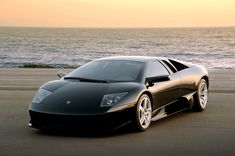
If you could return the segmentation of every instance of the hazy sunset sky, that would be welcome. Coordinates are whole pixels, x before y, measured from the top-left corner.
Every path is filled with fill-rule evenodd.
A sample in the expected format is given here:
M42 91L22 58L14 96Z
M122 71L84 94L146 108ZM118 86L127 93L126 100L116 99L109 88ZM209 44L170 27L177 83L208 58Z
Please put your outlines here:
M235 26L235 0L0 0L0 26L30 26L63 27L186 27L209 26Z

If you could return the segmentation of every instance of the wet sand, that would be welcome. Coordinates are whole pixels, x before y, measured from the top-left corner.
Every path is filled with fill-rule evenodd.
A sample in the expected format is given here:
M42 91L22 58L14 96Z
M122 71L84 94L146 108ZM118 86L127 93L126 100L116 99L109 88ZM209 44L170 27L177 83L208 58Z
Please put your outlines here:
M235 116L235 71L227 70L210 71L210 90L208 106L204 112L183 112L152 123L148 131L141 133L131 132L128 130L122 130L113 134L101 135L92 135L80 133L76 134L60 133L43 133L39 130L28 128L27 123L29 119L28 112L28 106L37 90L40 85L50 80L57 79L56 72L60 69L40 69L0 68L0 155L113 155L153 155L151 154L163 155L235 155ZM72 69L66 69L67 73Z

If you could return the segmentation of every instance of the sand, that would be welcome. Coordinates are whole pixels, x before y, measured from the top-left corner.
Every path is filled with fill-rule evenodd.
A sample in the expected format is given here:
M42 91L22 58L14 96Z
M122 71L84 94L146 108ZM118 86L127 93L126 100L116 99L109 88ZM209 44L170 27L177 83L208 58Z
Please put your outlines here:
M0 68L0 155L91 155L149 155L155 153L161 155L235 155L235 116L235 71L231 70L225 70L209 71L210 77L210 90L208 106L204 112L183 112L156 122L152 123L150 128L145 133L138 133L122 131L116 134L105 136L87 136L82 134L72 135L45 134L40 131L26 127L29 119L28 112L28 107L37 89L44 83L51 80L57 79L56 74L59 69L32 69L10 68ZM66 69L67 73L73 69Z

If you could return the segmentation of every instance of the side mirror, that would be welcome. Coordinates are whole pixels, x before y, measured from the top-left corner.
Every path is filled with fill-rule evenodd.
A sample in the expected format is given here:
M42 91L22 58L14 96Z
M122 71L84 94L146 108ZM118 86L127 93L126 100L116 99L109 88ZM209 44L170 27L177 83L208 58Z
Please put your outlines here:
M152 83L158 82L169 81L170 80L170 76L168 75L161 75L163 76L150 77L146 78L146 82L148 85L149 86L153 86L154 84Z
M68 74L62 71L58 71L56 75L60 78L62 78Z

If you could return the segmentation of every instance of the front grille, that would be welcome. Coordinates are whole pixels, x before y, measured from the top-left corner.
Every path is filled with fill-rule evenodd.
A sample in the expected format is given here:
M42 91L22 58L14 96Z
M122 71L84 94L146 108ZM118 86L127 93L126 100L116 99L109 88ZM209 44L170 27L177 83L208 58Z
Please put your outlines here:
M43 113L32 111L30 110L29 112L30 114L32 126L37 128L50 127L72 127L81 129L88 128L90 129L95 128L103 129L110 128L114 128L122 125L131 120L134 111L130 110L123 111L121 112L109 113L102 115L65 115L51 114Z

